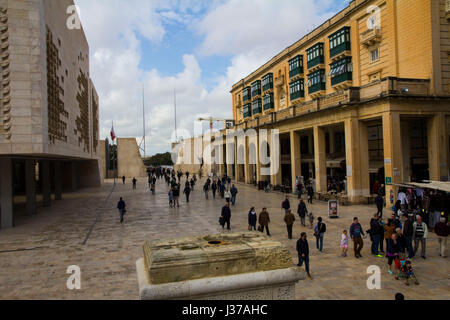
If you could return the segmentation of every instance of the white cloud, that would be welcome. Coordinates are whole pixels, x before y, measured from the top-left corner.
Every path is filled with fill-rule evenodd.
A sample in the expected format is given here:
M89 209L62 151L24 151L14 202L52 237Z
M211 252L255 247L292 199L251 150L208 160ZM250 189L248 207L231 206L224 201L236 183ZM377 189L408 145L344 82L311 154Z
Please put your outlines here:
M142 135L142 87L144 83L146 95L147 154L169 151L174 122L173 92L176 87L178 127L192 132L197 118L211 115L221 118L232 118L230 89L232 85L297 39L315 24L322 23L330 15L322 13L331 0L282 0L272 1L244 0L217 0L204 2L197 0L135 0L131 1L115 0L76 0L82 11L81 18L91 48L91 74L100 96L100 116L101 138L108 137L112 119L116 134L120 137L137 137L139 142ZM186 52L182 58L184 70L174 76L162 76L163 70L141 70L140 64L142 57L140 37L157 45L163 44L166 33L164 25L171 23L181 24L205 38L196 52ZM231 62L225 73L212 80L213 86L202 83L202 72L197 57L226 54L231 55Z

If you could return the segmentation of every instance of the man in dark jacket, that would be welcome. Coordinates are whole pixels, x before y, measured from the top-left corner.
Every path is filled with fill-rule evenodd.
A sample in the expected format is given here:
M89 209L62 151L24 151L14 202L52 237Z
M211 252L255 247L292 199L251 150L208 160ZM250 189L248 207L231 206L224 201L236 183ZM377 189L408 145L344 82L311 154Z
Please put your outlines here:
M290 208L290 204L288 196L286 196L286 198L282 203L282 207L285 211L285 213L288 213L288 211Z
M117 207L119 211L120 215L120 223L123 223L123 217L125 213L125 209L126 205L121 196L119 203L118 201L118 203Z
M378 194L375 200L375 203L377 207L377 214L381 219L383 215L383 210L384 202L383 197L379 194Z
M361 258L362 256L360 253L363 247L363 240L362 236L364 236L365 235L362 227L360 223L359 222L357 217L353 218L353 223L350 227L350 236L354 243L354 249L355 257L357 258Z
M307 189L308 199L308 203L312 204L314 194L314 190L311 184L309 185L308 185Z
M238 192L238 191L234 184L233 184L230 190L231 196L231 202L233 206L235 205L236 201L236 196Z
M444 258L446 257L445 252L446 251L447 239L450 233L450 229L448 223L447 225L446 220L443 216L440 218L440 222L439 222L434 226L434 230L438 238L439 243L440 247L440 256Z
M183 192L186 196L186 202L189 203L189 200L191 189L189 182L187 181L185 185L184 191Z
M299 205L298 204L298 209L297 213L299 214L302 226L306 226L305 221L306 213L307 215L308 211L306 205L303 200L304 199L301 199Z
M297 242L296 249L298 253L298 257L299 261L297 266L302 267L304 261L305 263L305 270L309 278L312 278L309 271L309 247L307 239L307 236L305 232L302 232L300 238Z
M378 213L376 213L370 222L370 234L372 242L371 250L372 254L378 257L383 257L379 254L378 247L379 249L380 235L380 230L379 217Z
M295 219L294 213L293 215L291 212L291 210L289 210L288 213L285 214L284 220L286 224L287 228L288 236L289 239L292 239L292 232L293 226Z
M406 248L408 252L408 258L410 259L414 256L413 245L412 247L413 227L413 222L409 216L408 217L408 213L403 215L404 219L403 228L402 232L404 239L406 243Z
M231 212L230 207L230 203L229 205L228 201L222 209L221 216L223 219L223 223L222 228L224 229L225 224L227 224L227 230L231 230L230 226Z

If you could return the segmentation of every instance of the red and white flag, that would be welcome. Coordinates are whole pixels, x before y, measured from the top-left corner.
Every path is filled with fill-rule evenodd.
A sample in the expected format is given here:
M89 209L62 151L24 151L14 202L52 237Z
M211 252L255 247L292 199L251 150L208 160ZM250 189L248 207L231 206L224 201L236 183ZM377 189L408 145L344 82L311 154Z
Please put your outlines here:
M113 124L110 132L110 133L112 141L114 141L116 139L116 135L115 134Z

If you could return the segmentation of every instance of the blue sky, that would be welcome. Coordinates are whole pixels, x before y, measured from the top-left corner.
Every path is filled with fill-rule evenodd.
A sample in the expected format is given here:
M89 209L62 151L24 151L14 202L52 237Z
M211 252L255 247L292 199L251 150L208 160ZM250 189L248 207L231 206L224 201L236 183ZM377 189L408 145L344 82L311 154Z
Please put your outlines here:
M232 115L231 96L229 92L233 84L255 70L273 56L328 19L349 4L348 0L130 0L76 0L76 4L80 7L82 23L90 46L91 75L100 97L100 115L101 139L108 137L112 120L118 137L136 137L139 141L142 134L142 117L142 87L145 86L146 98L147 148L150 154L169 151L174 134L173 89L177 87L178 113L177 127L192 135L195 122L198 118L210 116L230 119Z

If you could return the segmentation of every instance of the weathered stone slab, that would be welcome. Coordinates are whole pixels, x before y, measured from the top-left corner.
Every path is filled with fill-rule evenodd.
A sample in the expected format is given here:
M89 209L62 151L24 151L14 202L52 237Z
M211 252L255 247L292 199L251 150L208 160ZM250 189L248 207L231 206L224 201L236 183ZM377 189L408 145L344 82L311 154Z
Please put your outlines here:
M149 283L153 285L199 279L282 269L293 267L292 258L288 250L279 243L271 240L262 234L245 233L243 234L223 234L201 237L182 238L178 239L150 241L144 244L144 263Z

